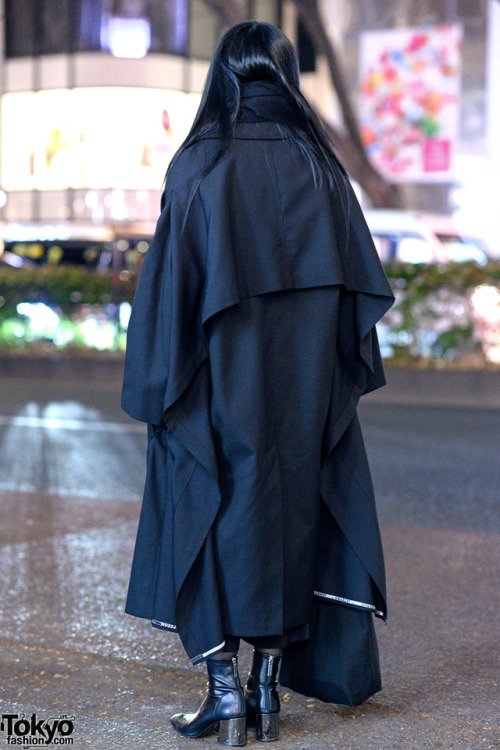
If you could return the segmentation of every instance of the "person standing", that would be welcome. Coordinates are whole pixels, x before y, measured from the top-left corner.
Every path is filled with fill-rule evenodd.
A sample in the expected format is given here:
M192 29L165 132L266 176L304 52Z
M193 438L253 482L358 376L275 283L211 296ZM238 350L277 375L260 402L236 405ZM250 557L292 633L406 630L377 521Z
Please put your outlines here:
M232 27L221 37L212 59L197 115L188 135L168 167L157 229L141 270L128 331L122 405L128 415L148 423L147 475L126 606L128 614L149 619L153 626L178 633L191 663L207 662L208 694L196 713L175 715L171 721L177 733L194 738L217 732L222 745L245 745L247 725L255 728L258 741L279 739L277 682L326 701L360 703L381 687L372 614L386 619L384 563L371 482L356 409L360 396L385 384L375 325L394 300L348 176L332 149L319 120L300 90L297 58L288 37L269 24L250 21ZM240 638L254 645L253 665L244 690L239 681L237 657Z

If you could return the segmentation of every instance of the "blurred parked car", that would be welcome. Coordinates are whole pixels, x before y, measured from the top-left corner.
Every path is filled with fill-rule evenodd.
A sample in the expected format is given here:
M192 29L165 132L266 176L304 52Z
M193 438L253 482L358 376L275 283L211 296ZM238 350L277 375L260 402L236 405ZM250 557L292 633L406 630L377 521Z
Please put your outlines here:
M380 257L385 262L393 260L411 263L438 263L475 261L482 265L487 262L489 255L487 245L482 239L462 233L452 218L447 216L407 211L378 209L366 209L364 213Z
M132 275L139 269L151 237L147 232L141 233L142 226L132 227L130 234L120 235L112 229L104 227L57 225L52 226L14 223L0 224L0 247L4 248L0 256L0 263L5 266L18 267L52 265L78 265L100 272L109 272Z
M30 267L35 265L32 261L26 258L21 257L9 251L1 250L0 253L0 268L4 267L13 268L23 268Z

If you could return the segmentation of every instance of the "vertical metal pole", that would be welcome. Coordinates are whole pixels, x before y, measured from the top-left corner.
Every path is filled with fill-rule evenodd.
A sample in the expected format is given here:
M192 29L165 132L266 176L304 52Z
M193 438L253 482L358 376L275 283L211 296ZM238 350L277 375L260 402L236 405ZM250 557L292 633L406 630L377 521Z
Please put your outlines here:
M446 0L446 23L455 23L458 19L458 4L457 0Z
M490 167L490 185L498 185L500 181L500 47L499 43L500 37L500 2L496 0L489 0L487 20L487 48L486 71L486 133L487 151ZM495 254L500 256L500 220L497 213L491 212L491 237L494 245L493 250Z
M192 8L192 0L187 0L187 17L186 40L186 46L183 57L183 90L189 93L192 89L192 80L191 67L192 59L191 50Z
M35 0L31 0L33 5L33 18L35 26L34 30L34 38L32 64L32 88L35 94L40 91L41 85L41 59L45 47L44 30L45 26L43 16L43 9L40 4L36 4ZM41 204L40 192L35 186L32 191L32 220L36 222L40 222L40 202Z
M5 11L4 0L0 0L0 78L0 104L6 87L6 50L4 46L5 34ZM0 209L0 216L3 220L5 213L3 205ZM0 121L0 146L2 142L1 121ZM1 158L1 148L0 151L0 176L2 167ZM1 107L0 109L0 117L1 115ZM2 189L4 185L0 185ZM0 237L0 245L2 241Z
M283 21L283 0L276 0L275 20L275 24L278 28L282 29Z
M81 4L70 0L67 10L67 15L66 15L68 26L66 33L69 43L69 47L66 52L66 84L71 93L76 86L76 62L75 57L77 45L78 11ZM75 220L74 207L74 189L68 186L65 190L65 202L68 215L67 218L71 223Z

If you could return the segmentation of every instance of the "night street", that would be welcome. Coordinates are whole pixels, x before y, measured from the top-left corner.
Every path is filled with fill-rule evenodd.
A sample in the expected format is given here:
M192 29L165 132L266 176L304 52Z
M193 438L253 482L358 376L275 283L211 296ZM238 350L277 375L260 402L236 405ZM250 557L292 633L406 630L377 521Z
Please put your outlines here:
M168 722L171 713L197 709L206 681L204 666L191 666L177 638L123 613L144 477L145 428L122 413L119 406L120 366L94 370L86 361L66 374L10 368L0 380L0 563L2 568L0 606L0 705L3 712L42 717L74 716L74 747L162 750L191 747L195 744L176 735ZM500 748L499 671L500 409L498 372L463 399L449 389L443 372L439 390L400 385L367 397L360 411L374 481L386 555L389 603L388 625L376 620L384 689L357 709L328 704L281 689L283 738L276 748L356 750L420 749L469 750ZM245 646L240 659L242 676L249 666L250 647ZM214 735L202 741L207 748L218 746ZM257 745L250 730L248 744Z

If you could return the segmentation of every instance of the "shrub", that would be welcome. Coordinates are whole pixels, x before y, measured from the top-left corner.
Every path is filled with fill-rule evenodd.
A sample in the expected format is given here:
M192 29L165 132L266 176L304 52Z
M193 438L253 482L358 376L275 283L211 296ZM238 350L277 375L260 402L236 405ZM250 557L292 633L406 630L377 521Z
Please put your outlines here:
M485 362L500 363L500 260L480 266L475 263L436 265L391 263L386 266L386 272L396 297L396 302L378 326L384 356L400 363L424 358L430 362L460 361L470 356ZM132 303L135 285L133 277L125 280L76 266L45 266L26 269L0 268L0 347L24 347L42 339L58 346L89 346L84 334L86 320L92 319L92 325L100 327L101 341L113 342L109 348L123 348L125 323L119 320L118 305L123 302ZM60 323L56 333L44 330L38 333L27 325L25 316L19 314L18 305L24 302L43 303L58 313ZM116 328L116 336L111 335L110 326Z

